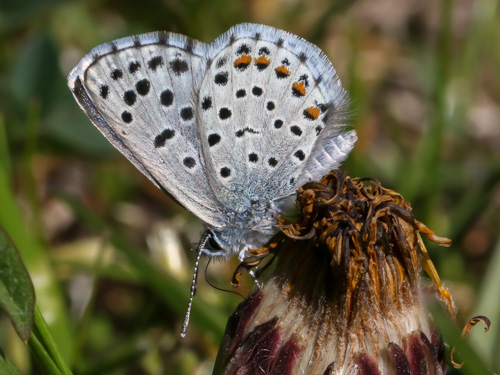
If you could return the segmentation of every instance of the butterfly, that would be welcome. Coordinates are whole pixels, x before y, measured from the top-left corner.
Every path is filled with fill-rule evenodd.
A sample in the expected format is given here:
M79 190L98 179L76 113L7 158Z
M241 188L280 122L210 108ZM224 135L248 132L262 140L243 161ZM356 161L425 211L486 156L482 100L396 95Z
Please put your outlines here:
M68 84L79 105L102 134L134 165L159 188L206 223L208 227L200 239L189 304L181 335L185 336L196 286L199 260L202 254L224 259L235 253L244 260L248 249L262 247L278 229L276 225L276 217L290 209L296 189L310 180L318 179L331 170L337 168L348 155L357 139L355 130L345 131L348 97L330 61L318 47L295 35L269 26L245 23L233 27L209 45L176 33L158 32L123 38L98 46L82 58L68 75Z
M319 179L330 170L338 167L352 149L357 138L355 130L345 131L348 97L330 61L318 47L295 35L269 26L245 23L233 27L209 45L176 33L158 32L123 38L98 46L80 60L68 75L68 84L77 102L100 132L133 164L158 187L208 225L199 247L200 252L209 256L228 258L232 253L244 257L248 249L262 246L276 231L275 217L290 207L290 198L298 187L312 179Z

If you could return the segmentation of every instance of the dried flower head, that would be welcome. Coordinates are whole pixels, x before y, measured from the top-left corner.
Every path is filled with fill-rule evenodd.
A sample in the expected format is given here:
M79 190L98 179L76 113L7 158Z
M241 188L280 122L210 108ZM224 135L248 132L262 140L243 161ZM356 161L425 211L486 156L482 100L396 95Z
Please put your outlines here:
M454 317L455 309L450 294L440 281L424 246L420 232L436 243L447 246L451 241L439 237L413 217L410 204L399 194L383 187L377 181L370 179L351 179L342 171L333 171L318 182L311 182L300 188L296 196L302 211L296 221L280 219L281 230L265 248L258 249L237 268L233 282L237 284L242 271L255 267L267 259L266 267L273 263L262 288L240 305L228 323L214 373L237 374L442 374L446 371L442 341L434 329L424 305L420 271L421 265L435 283L434 290Z

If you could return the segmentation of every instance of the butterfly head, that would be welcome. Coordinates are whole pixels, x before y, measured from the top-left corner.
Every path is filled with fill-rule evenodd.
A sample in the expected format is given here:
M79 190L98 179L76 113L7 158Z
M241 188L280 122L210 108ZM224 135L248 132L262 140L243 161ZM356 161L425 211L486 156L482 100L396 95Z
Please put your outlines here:
M218 230L212 228L208 228L205 232L203 236L206 240L203 245L203 246L200 250L203 255L207 255L211 258L227 257L230 252L227 250L225 250L227 244L223 242L223 241Z
M204 235L206 239L203 243L201 250L203 254L213 258L227 259L234 254L238 254L241 260L249 255L247 250L262 247L275 233L277 229L275 218L278 211L274 208L264 212L253 212L252 210L235 216L234 220L224 227L218 228L211 227L207 229Z

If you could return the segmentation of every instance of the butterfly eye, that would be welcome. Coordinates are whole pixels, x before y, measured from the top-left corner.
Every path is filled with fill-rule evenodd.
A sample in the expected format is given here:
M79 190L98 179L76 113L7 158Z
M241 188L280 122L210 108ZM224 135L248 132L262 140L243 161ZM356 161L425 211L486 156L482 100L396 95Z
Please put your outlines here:
M219 252L223 250L213 236L210 236L205 246L206 246L206 250L207 250L214 253Z

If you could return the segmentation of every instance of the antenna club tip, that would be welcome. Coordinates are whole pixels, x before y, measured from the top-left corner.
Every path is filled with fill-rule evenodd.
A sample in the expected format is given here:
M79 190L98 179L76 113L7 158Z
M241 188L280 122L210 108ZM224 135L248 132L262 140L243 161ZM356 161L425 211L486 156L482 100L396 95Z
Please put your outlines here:
M180 337L183 338L185 338L187 331L187 330L189 323L189 319L185 319L183 323L182 328L180 333Z

